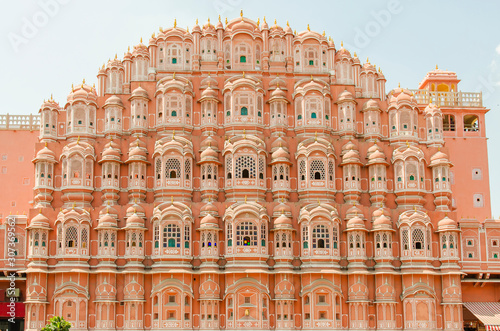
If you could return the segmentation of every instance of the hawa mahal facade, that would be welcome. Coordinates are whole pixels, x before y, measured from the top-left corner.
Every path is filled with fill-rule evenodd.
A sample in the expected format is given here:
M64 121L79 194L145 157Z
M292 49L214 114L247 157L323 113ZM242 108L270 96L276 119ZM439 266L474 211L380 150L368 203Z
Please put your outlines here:
M17 272L27 330L40 330L52 316L60 315L72 323L72 330L368 330L463 330L470 301L497 302L500 296L495 280L500 271L500 222L491 220L485 130L485 112L480 93L459 92L457 74L436 68L428 73L417 89L396 88L386 93L384 73L319 33L308 30L298 33L289 28L239 17L229 22L194 26L191 32L179 27L164 29L125 53L123 59L113 58L97 72L97 88L84 82L73 85L65 103L59 104L51 98L42 104L38 117L2 116L3 134L24 135L28 142L3 148L14 156L26 149L30 175L20 173L21 166L5 157L5 182L26 176L29 184L18 195L27 216L15 215L15 264L8 263L8 245L2 247L4 270ZM12 206L3 205L3 226L0 232L7 243L7 212ZM3 192L3 201L15 199ZM22 131L39 127L39 132Z

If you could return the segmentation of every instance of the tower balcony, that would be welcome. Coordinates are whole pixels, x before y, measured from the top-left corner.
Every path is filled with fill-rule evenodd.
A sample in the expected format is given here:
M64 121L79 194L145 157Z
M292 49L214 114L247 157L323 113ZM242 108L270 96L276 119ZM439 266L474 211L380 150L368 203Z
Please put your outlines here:
M413 94L419 105L426 105L431 102L435 104L440 107L483 107L482 98L482 92L450 92L430 91L426 89L414 89L410 90Z

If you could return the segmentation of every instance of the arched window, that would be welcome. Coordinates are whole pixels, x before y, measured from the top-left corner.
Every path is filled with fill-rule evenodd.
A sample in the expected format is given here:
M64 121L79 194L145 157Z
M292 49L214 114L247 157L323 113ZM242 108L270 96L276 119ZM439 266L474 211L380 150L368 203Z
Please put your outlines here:
M316 225L312 230L312 248L330 248L330 236L328 228L324 225Z
M479 131L479 119L477 115L465 115L464 118L463 122L464 126L464 131L472 132Z
M413 249L420 250L425 248L425 246L424 239L425 241L424 233L421 228L417 228L412 230L412 239Z
M73 247L77 247L78 245L78 232L76 227L74 226L70 226L66 229L65 238L65 247L71 248Z
M179 160L177 159L171 158L166 160L165 167L165 171L167 179L168 178L179 178L181 174L181 165Z
M163 247L173 247L180 248L181 234L181 230L179 226L174 224L169 224L164 227L163 232Z
M321 160L312 160L310 164L310 179L313 180L325 180L325 165L323 161Z
M247 107L242 107L241 110L241 114L242 116L246 116L248 115L248 111Z
M256 178L256 162L254 157L247 155L242 155L244 156L239 156L236 160L236 178L252 178L252 179ZM246 177L243 176L248 176Z
M316 119L317 117L317 115L314 111L312 114L311 112L311 117L312 119Z
M245 221L238 224L236 230L236 240L238 246L257 246L258 240L258 234L257 227L254 222L249 221Z

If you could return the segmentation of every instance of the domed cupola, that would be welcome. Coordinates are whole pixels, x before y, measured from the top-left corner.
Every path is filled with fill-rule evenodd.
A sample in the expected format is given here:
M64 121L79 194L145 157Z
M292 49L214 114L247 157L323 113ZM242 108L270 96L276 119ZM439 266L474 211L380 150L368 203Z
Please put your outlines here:
M217 148L218 145L215 139L209 136L202 143L202 150L198 164L201 168L201 192L203 201L212 200L217 201L219 189L219 181L218 177L221 164L219 160L219 152ZM215 146L211 146L213 142Z
M61 109L58 103L53 100L52 95L51 98L43 103L39 111L40 117L40 141L45 142L51 142L57 140L57 125L59 113Z
M357 102L355 101L354 97L351 92L346 89L339 95L336 102L338 106L338 129L341 136L348 139L352 139L356 132L356 118L357 114L356 107Z
M200 229L199 227L201 242L201 253L200 255L202 262L201 268L217 268L216 262L218 259L219 254L218 241L221 229L219 228L218 213L217 209L210 201L202 207L204 216L200 219Z
M347 204L356 203L360 200L361 186L361 180L360 182L362 162L360 160L360 156L356 146L351 142L350 142L343 146L342 159L342 163L339 165L342 167L343 175L343 183L344 199Z
M453 165L449 160L447 155L439 150L430 158L430 162L429 166L432 170L432 178L433 188L434 202L436 206L436 210L438 210L446 212L450 211L451 195L450 169Z
M420 111L417 105L417 103L411 91L401 88L396 88L390 92L388 98L389 126L390 135L389 136L391 143L396 143L401 144L407 141L413 143L418 141L418 116Z
M426 121L427 133L427 142L428 146L435 147L439 147L443 146L444 142L443 137L443 115L440 108L438 108L434 103L430 103L424 110L424 116Z
M281 89L279 82L277 80L275 89L271 92L271 96L267 102L269 103L270 107L270 127L272 133L277 132L283 132L288 126L288 117L287 106L289 103L285 91Z
M128 167L128 185L127 189L130 202L137 200L143 202L146 195L146 169L149 164L146 143L137 138L136 140L131 142L129 146L128 158L125 162Z
M362 110L364 123L363 128L364 126L364 135L367 141L372 141L377 142L381 137L381 113L382 111L377 101L373 99L369 99L363 106Z
M96 120L97 98L96 92L94 88L84 83L72 88L72 92L68 95L67 102L65 106L67 121L66 136L72 140L76 139L78 137L94 139L95 138L96 130Z
M390 164L386 161L386 157L381 147L375 144L369 148L367 152L367 156L368 160L367 164L369 172L369 186L370 200L373 205L377 205L384 204L386 199L387 187L387 168Z
M35 167L35 184L34 188L35 194L34 200L36 209L44 206L49 206L53 198L52 194L54 190L54 168L56 163L58 163L54 152L48 148L46 141L45 146L37 153L35 158L32 161Z
M100 211L100 215L96 229L98 233L98 253L99 263L97 267L104 267L113 266L115 261L117 257L117 251L116 246L118 225L117 224L117 216L118 215L114 214L115 210L111 210L107 207Z
M121 151L119 145L112 140L105 145L102 153L102 157L99 163L102 167L102 180L101 187L103 194L103 204L108 205L116 205L119 198L120 182L120 168L122 163L121 158Z
M459 253L458 247L459 243L460 230L456 222L452 219L450 219L447 215L437 223L437 231L439 235L440 239L440 261L443 263L441 267L447 269L455 269L459 268L458 263L460 258Z
M198 101L201 105L201 124L202 132L210 131L211 132L216 132L218 125L217 115L218 111L218 105L220 102L218 95L217 81L209 76L207 78L203 79L201 83L204 88Z
M285 143L285 147L283 147L282 142L283 138L279 137L278 138L280 146L276 149L274 151L271 156L271 160L270 164L272 168L272 185L273 197L276 201L280 198L289 199L289 195L291 190L290 183L290 168L292 164L288 150L286 142ZM275 141L273 145L277 142Z
M360 74L360 80L362 92L362 97L367 98L379 98L377 81L378 75L375 66L370 63L367 58L367 61L362 67Z
M127 71L131 73L131 81L144 81L148 79L148 71L150 56L150 54L147 46L142 43L142 37L141 42L135 46L131 55L131 62L132 60L131 70Z
M47 267L46 260L48 257L48 233L52 230L49 219L43 215L41 209L40 209L38 214L31 219L26 227L27 232L29 237L28 252L28 260L30 261L29 266L31 267L38 266L43 267Z
M367 230L365 224L363 220L360 216L356 215L347 221L346 227L348 251L349 268L359 268L363 269L367 267L364 263L364 260L366 260L366 236Z
M130 130L133 135L145 135L148 129L148 106L150 99L146 90L139 85L137 88L133 90L129 99L131 105L131 109Z
M372 215L373 224L372 225L372 231L374 232L374 236L375 260L380 267L382 264L387 266L388 268L393 269L393 267L390 263L393 258L393 252L392 248L393 234L395 231L393 228L392 222L390 218L387 214L387 210L383 208L379 208L374 211Z

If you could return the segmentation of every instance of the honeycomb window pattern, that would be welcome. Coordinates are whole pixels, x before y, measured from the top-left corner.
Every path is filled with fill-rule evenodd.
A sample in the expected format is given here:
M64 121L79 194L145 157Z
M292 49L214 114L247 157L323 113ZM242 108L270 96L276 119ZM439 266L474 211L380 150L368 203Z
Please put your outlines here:
M181 165L179 160L177 159L171 158L167 160L165 164L165 174L166 178L179 178L181 169Z
M236 240L238 246L257 246L258 234L257 226L253 222L245 221L237 225L236 232Z
M325 180L325 166L323 161L319 160L312 160L310 164L310 180Z
M256 172L255 161L254 157L246 155L242 155L244 156L239 156L236 160L236 178L250 178L255 179L256 177Z

